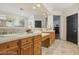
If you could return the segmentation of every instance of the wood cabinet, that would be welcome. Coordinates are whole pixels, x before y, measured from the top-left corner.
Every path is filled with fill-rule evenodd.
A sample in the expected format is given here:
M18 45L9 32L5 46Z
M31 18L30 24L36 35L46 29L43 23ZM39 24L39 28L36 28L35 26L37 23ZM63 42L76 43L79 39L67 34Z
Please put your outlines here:
M50 35L45 35L47 36L42 37L42 46L48 48L50 45Z
M42 40L41 35L37 35L35 36L34 36L22 39L16 41L12 41L5 43L0 44L0 55L40 55L41 53L41 38Z
M19 54L18 45L18 41L11 41L13 42L9 42L1 44L0 45L0 54L3 55L15 55Z
M47 48L53 44L55 40L55 32L45 32L43 33L48 33L50 34L43 37L42 38L42 46L47 47Z
M55 32L50 32L50 45L54 43L55 39Z
M21 55L33 55L33 37L30 37L28 38L23 39L19 42L21 42L20 47L21 51Z
M42 51L41 48L42 47L41 44L42 40L41 35L36 35L38 36L34 36L34 55L40 55Z
M18 55L18 51L19 52L17 48L13 48L13 49L7 51L7 55Z
M20 47L21 51L21 55L40 55L41 53L41 35L38 35L31 37L20 40L21 44L20 45L21 49Z

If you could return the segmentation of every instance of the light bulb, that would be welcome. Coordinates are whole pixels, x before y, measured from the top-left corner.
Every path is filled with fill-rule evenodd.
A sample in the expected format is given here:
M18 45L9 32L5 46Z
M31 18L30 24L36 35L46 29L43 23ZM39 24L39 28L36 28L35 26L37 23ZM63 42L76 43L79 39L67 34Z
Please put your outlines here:
M36 7L31 7L34 9L36 9Z
M38 7L40 7L40 4L35 5Z

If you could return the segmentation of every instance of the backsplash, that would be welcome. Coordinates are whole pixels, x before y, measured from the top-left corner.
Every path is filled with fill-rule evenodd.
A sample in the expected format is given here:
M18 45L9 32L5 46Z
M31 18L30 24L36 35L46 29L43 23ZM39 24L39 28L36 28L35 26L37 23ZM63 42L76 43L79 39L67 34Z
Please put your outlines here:
M0 34L6 34L19 33L23 33L27 31L28 29L23 27L3 27L1 28L0 26ZM37 33L37 31L41 32L53 30L49 28L34 28L30 29L30 30L34 32L36 31Z
M4 34L9 33L7 34L14 33L18 33L25 32L27 30L24 28L0 28L0 34Z

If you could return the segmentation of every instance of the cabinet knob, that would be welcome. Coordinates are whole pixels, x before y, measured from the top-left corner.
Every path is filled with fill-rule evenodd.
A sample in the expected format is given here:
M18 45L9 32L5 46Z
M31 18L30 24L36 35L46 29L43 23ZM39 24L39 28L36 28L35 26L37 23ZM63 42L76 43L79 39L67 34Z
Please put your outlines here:
M9 48L9 45L7 45L7 48Z

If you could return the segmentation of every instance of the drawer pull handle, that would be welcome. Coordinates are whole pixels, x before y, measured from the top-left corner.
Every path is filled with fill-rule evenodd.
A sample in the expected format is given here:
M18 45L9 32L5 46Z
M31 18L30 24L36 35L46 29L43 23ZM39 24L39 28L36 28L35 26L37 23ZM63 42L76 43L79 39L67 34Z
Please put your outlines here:
M28 42L27 39L26 42Z
M9 45L6 47L9 48Z

